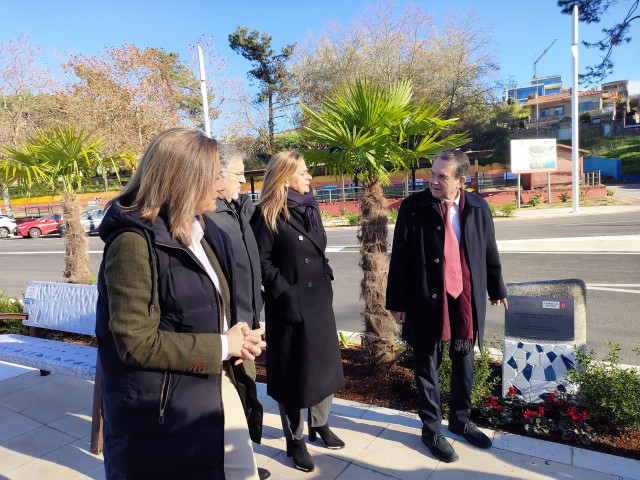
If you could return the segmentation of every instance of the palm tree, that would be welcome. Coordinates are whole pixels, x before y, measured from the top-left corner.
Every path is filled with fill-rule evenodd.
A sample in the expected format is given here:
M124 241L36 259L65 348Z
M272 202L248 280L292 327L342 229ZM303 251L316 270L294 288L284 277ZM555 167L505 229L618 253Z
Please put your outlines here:
M90 134L85 134L84 128L77 133L74 125L66 125L47 130L39 130L33 135L18 149L4 147L3 150L7 157L5 170L7 178L25 186L30 186L34 180L45 183L55 192L62 192L61 203L66 224L65 245L65 270L63 274L64 280L70 283L90 283L91 275L89 268L88 241L80 220L81 206L76 196L77 189L94 176L108 168L116 172L120 166L133 166L133 156L126 152L107 157L103 156L105 145L101 139L92 139Z
M432 159L439 151L460 146L469 141L465 134L443 135L442 131L454 124L454 120L439 119L435 116L442 105L415 105L412 100L412 83L407 80L398 82L387 88L381 88L366 81L358 80L338 88L323 103L319 111L314 111L305 105L300 104L307 124L302 130L302 138L313 147L306 155L316 165L322 163L329 174L357 175L363 181L364 193L359 197L360 217L359 238L363 276L360 295L365 301L363 316L365 327L365 341L371 364L375 368L389 367L396 359L395 326L385 307L386 280L388 271L387 237L388 209L382 186L390 183L390 175L399 170L406 170L416 165L421 157Z

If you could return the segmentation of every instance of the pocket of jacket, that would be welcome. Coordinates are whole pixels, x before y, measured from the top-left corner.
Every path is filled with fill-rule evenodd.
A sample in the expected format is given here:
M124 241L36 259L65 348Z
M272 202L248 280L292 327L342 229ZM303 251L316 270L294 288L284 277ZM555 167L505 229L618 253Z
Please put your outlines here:
M275 299L274 304L277 314L281 319L282 322L288 324L297 324L302 323L302 317L300 312L298 290L298 283L292 285L288 289Z

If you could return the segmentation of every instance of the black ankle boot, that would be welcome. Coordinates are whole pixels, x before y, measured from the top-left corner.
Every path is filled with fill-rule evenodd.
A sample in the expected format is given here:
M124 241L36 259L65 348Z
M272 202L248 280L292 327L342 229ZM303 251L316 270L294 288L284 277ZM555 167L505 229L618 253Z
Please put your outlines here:
M319 427L309 427L309 441L315 441L318 435L320 436L326 448L331 449L341 449L345 447L345 443L330 430L328 423L323 426Z
M306 472L310 472L314 470L314 463L306 447L304 439L299 440L293 439L286 439L287 451L287 456L292 457L295 467L300 470Z

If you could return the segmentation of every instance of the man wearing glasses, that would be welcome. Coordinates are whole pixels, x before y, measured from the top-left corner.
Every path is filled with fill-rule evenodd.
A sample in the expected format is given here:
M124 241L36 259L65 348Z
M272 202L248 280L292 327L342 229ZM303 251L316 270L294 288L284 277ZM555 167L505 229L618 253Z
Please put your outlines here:
M227 142L218 142L218 154L222 170L221 175L227 187L220 192L216 202L216 210L208 215L217 225L228 234L231 240L236 264L235 274L237 314L238 319L242 319L254 328L259 328L259 319L263 304L261 293L261 276L259 252L255 237L249 223L255 209L254 203L249 195L240 193L241 189L245 182L244 171L244 151ZM258 468L259 476L261 480L271 477L267 469ZM255 377L255 371L249 372L250 365L245 361L245 368L251 376Z

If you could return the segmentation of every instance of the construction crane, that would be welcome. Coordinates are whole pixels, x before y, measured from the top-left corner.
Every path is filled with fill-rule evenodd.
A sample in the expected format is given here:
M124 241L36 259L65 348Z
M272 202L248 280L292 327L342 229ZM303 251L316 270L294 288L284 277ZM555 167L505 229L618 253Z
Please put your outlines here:
M537 79L537 64L539 60L543 57L552 46L556 43L557 39L554 39L552 43L543 51L533 63L533 71L534 79Z

